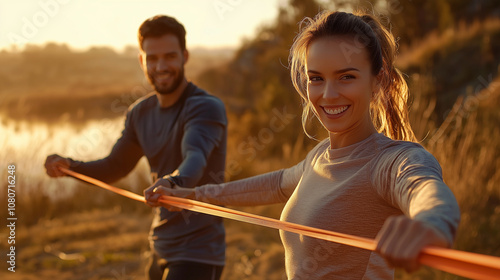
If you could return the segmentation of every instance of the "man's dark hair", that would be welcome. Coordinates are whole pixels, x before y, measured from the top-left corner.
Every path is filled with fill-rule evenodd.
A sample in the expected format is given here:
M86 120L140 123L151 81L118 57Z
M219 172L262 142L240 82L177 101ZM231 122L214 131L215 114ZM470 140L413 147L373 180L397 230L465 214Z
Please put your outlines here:
M186 32L183 25L178 22L175 18L163 15L158 15L144 21L139 28L138 32L138 36L139 44L141 51L143 48L143 42L146 38L151 37L160 37L167 34L171 34L177 37L179 43L182 50L186 50L186 39L185 41Z

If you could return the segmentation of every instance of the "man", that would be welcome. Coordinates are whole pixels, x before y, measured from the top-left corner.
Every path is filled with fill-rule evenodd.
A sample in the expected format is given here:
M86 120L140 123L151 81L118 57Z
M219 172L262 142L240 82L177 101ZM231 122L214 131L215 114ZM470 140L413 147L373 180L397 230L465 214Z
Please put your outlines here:
M106 182L113 182L125 176L131 171L142 156L147 157L152 173L161 176L153 185L192 187L208 183L221 183L220 174L224 174L227 131L227 120L223 102L187 81L184 75L184 66L188 59L189 54L186 48L184 27L173 18L160 15L146 20L140 27L138 32L140 51L139 60L145 74L155 91L139 100L129 108L122 134L107 157L92 162L81 162L55 155L48 156L45 165L48 175L53 177L64 176L58 167L64 167ZM150 241L152 252L147 271L148 279L165 279L169 280L186 279L219 279L224 265L225 251L225 236L222 220L216 217L187 211L171 212L164 208L156 208L150 234ZM167 268L169 273L163 275Z

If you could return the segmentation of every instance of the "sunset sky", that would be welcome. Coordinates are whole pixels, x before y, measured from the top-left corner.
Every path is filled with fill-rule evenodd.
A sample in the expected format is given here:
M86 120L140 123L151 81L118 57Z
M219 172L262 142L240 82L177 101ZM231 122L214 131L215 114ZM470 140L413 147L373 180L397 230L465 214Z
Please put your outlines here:
M14 44L22 48L26 43L41 44L48 42L66 43L73 48L84 49L90 46L110 46L119 50L128 45L137 45L136 33L138 26L147 18L159 14L171 15L179 20L185 27L187 31L187 41L188 47L204 46L209 47L237 46L243 38L252 36L257 27L271 21L276 17L279 8L286 0L127 0L30 0L22 1L0 0L0 49L8 49Z

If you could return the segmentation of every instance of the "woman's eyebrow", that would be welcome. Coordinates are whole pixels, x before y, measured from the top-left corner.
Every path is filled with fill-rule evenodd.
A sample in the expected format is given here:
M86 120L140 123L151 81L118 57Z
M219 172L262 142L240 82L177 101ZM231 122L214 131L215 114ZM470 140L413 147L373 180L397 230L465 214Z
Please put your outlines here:
M349 68L345 68L335 71L334 70L334 74L339 74L351 71L356 71L360 72L360 70L356 68L352 67L347 67ZM312 69L308 69L307 73L316 74L321 74L321 72Z
M316 74L320 74L320 72L318 71L312 70L308 70L307 73Z
M348 68L341 69L334 72L335 74L339 74L351 71L356 71L360 72L360 70L356 68L352 67L348 67Z

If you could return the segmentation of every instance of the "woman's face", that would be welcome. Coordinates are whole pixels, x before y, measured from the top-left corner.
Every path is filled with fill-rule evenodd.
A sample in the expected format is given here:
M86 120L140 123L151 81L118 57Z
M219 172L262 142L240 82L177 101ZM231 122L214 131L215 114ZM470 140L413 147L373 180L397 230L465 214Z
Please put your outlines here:
M309 46L306 59L306 69L308 77L308 98L313 106L315 113L325 128L332 134L344 134L373 132L374 128L370 117L369 110L372 93L379 90L377 77L372 74L368 53L362 44L350 36L331 36L314 40Z

